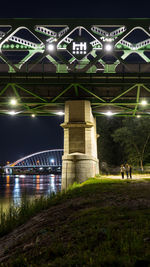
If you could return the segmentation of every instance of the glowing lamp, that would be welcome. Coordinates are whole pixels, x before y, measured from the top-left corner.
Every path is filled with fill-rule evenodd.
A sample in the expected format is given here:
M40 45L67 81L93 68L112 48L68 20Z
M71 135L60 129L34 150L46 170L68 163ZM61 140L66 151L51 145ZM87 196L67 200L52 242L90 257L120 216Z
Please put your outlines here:
M48 44L47 48L49 52L50 51L54 51L54 47L55 48L53 44Z
M61 116L64 115L64 112L60 111L56 113L58 114L57 115Z
M110 52L111 52L113 48L112 44L109 43L105 45L105 51Z
M141 103L141 105L145 106L146 104L147 106L147 101L146 100L142 100Z
M51 163L53 164L54 163L54 159L51 159Z
M12 116L16 115L16 112L13 110L7 113Z
M108 116L113 116L113 113L111 111L107 111L105 114Z
M16 105L17 104L17 100L15 99L11 99L10 102L11 105Z

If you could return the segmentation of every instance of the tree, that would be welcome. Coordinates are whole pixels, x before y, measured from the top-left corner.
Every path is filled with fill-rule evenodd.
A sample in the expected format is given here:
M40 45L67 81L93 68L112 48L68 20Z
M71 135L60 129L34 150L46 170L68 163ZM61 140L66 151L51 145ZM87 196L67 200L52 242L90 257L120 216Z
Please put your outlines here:
M122 149L113 139L112 134L116 129L121 127L122 123L122 119L121 118L107 117L97 117L97 132L100 136L98 139L98 154L100 161L100 163L103 162L107 163L110 166L117 166L121 164L122 156Z
M112 135L113 138L115 142L119 142L120 144L124 149L125 154L127 155L127 158L131 164L138 164L141 168L142 171L143 169L143 162L148 158L150 154L150 150L149 149L148 144L150 144L150 118L137 118L133 117L135 118L127 118L123 120L123 126L115 130L115 131Z

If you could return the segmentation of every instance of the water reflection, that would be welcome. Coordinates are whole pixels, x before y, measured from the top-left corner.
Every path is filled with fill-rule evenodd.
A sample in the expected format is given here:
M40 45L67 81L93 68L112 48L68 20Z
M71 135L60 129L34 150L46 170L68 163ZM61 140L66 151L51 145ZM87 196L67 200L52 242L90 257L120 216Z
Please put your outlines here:
M15 205L16 203L16 205L20 203L20 197L21 199L20 190L19 178L15 178L14 184L13 197L13 201Z
M10 194L10 177L8 174L6 177L6 187L5 194L6 198L8 198Z
M8 176L10 175L0 177L0 201L1 209L6 210L13 202L16 206L17 205L21 202L21 198L25 195L29 198L49 195L53 192L57 192L60 191L61 187L61 176L59 175L55 175L51 174L49 175L29 175L31 176L18 175Z

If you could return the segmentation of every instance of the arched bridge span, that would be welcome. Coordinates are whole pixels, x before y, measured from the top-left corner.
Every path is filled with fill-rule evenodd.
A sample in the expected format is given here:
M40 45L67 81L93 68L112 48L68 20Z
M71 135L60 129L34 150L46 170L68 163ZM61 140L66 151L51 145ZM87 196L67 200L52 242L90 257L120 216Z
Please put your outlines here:
M62 165L62 161L63 149L54 149L52 150L47 150L31 154L16 161L12 163L8 164L4 167L5 170L16 169L21 169L38 168L36 169L44 168L48 168L48 167L52 169L57 168L61 169Z

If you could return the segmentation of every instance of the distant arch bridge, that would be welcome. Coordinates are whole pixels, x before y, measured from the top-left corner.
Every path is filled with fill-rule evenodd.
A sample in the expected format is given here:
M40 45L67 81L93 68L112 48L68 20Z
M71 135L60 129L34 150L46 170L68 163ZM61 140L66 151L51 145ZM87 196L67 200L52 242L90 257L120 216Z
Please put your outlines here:
M31 171L37 170L42 172L46 170L53 171L61 171L62 163L62 161L63 149L51 149L53 150L48 150L42 151L35 153L31 154L20 159L12 163L6 165L4 168L5 173L10 174L14 171L12 170L22 170Z

